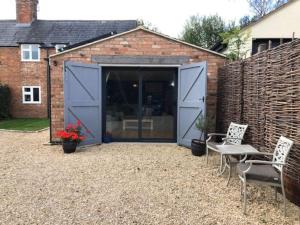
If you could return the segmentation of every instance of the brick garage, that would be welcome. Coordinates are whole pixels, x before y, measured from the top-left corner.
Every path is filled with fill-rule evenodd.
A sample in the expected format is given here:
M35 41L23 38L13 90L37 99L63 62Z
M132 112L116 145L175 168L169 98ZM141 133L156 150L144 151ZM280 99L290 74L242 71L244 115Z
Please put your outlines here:
M154 56L184 56L189 58L188 63L193 63L206 61L208 66L207 101L207 111L210 115L215 114L216 108L217 80L218 68L224 64L225 59L222 55L172 39L166 36L139 27L139 28L101 40L68 50L50 57L51 73L51 129L52 141L56 141L55 133L64 127L64 104L63 67L65 61L71 61L91 64L95 62L92 61L93 56Z

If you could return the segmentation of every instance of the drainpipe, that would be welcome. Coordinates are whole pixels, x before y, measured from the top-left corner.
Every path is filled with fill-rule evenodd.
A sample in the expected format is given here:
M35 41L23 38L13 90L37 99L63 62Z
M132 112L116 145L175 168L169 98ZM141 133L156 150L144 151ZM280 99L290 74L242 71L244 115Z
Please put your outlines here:
M51 70L50 66L49 49L48 47L47 50L47 58L45 59L47 63L47 102L48 116L49 120L50 134L50 141L49 141L51 144L52 136L51 117L51 83L50 74Z

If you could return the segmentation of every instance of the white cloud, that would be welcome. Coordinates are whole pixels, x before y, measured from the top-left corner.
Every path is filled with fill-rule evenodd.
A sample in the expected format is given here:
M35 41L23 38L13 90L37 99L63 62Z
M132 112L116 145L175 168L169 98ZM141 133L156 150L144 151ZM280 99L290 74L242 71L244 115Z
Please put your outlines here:
M158 27L161 32L176 37L179 35L187 18L193 14L208 15L218 14L227 21L233 20L237 20L244 15L249 14L249 10L246 0L187 0L183 1L165 0L111 0L106 1L94 0L40 0L38 17L41 19L85 19L89 20L92 19L96 20L107 19L117 20L118 19L142 19L149 22ZM0 13L0 19L15 19L15 0L1 0Z

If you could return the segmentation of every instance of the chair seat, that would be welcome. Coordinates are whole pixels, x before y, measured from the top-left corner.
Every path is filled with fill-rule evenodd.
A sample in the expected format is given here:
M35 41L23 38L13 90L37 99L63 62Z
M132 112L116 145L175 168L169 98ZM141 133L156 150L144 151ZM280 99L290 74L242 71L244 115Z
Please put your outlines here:
M253 180L261 181L263 182L267 182L279 184L281 183L281 179L280 174L272 165L257 165L253 164L251 168L246 174L246 179ZM243 176L243 171L247 170L250 164L240 163L237 165L237 171L240 176Z

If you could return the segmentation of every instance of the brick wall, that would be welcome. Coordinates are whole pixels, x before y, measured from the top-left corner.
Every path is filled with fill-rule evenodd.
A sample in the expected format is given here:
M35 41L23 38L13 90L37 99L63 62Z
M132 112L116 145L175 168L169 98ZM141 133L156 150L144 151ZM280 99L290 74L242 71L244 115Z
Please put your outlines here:
M52 134L54 138L57 129L62 129L64 124L63 75L63 62L67 60L87 63L91 63L91 55L121 55L136 56L140 55L175 56L190 56L190 63L196 62L207 61L208 63L208 90L207 109L209 114L215 114L216 110L217 90L217 80L218 68L222 66L225 60L223 57L182 44L142 30L137 30L137 31L125 34L108 40L71 51L51 58L51 100ZM53 64L55 60L56 65Z
M41 48L41 53L40 62L21 62L21 55L19 47L0 47L0 82L8 85L10 88L12 94L11 111L13 117L20 118L47 118L47 62L43 59L47 57L47 50ZM41 104L22 104L22 86L41 86ZM49 53L54 53L55 49L51 49Z

